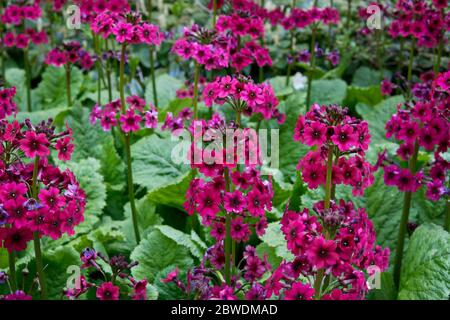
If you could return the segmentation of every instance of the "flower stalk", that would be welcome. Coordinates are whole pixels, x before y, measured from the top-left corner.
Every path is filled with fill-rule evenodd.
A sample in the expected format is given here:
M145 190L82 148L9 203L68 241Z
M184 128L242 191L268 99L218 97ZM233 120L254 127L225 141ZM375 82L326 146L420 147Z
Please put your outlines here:
M158 108L158 101L156 83L155 70L154 57L156 50L155 52L155 47L152 45L151 44L149 53L150 57L150 69L152 86L153 98L153 102L155 107Z
M232 251L231 244L231 215L230 213L226 213L226 223L225 227L226 231L224 243L225 263L225 280L228 285L232 284L231 283L231 256L232 254L231 249ZM230 178L229 174L229 170L226 166L224 172L225 177L226 189L229 192L231 188Z
M308 107L310 106L311 98L312 83L315 67L315 51L316 31L316 27L317 26L313 25L312 30L312 34L310 48L310 69L308 70L307 89L307 93L306 106Z
M9 283L12 291L15 292L17 289L16 268L15 267L15 251L13 251L8 253L9 273Z
M47 291L45 278L45 274L43 268L43 263L41 245L40 241L39 232L34 232L33 237L36 266L41 293L41 299L46 300L47 298ZM39 165L39 161L40 157L36 156L34 162L34 166L33 170L31 190L33 199L38 199L38 185L37 178Z
M66 87L67 101L68 107L70 107L72 106L71 87L71 65L72 64L68 63L65 65L66 81Z
M140 242L140 234L138 226L137 211L135 203L134 186L132 170L131 145L131 132L127 133L122 132L124 136L124 146L127 164L127 176L128 192L130 204L133 226L136 242L138 245ZM126 43L122 44L120 64L120 84L119 82L121 105L122 109L122 113L125 113L125 97L124 88L125 84L124 67L125 63Z
M197 111L198 105L198 93L199 89L198 88L200 73L200 64L197 62L195 62L194 85L193 107L194 115L194 120L197 119L198 119L198 109Z
M397 288L399 287L401 272L402 261L404 248L404 243L407 229L407 225L409 217L412 199L412 192L405 192L404 197L402 213L397 243L394 261L394 282ZM410 161L409 165L409 169L413 175L416 171L417 157L418 159L419 144L417 139L414 146L414 152Z

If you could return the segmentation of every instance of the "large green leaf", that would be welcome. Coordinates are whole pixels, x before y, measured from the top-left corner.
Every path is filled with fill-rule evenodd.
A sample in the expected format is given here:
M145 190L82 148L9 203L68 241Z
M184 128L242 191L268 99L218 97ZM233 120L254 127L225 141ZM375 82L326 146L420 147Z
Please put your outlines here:
M286 242L283 234L281 231L281 226L279 222L274 222L269 224L264 235L260 237L261 241L269 247L273 249L275 254L278 258L285 259L290 261L294 258L293 254L289 251L286 246Z
M401 279L400 284L399 299L430 300L448 300L450 296L450 234L438 226L431 224L427 224L418 228L413 234L407 251L403 259Z
M48 109L62 106L67 107L67 102L66 75L65 68L59 68L52 66L48 66L42 75L42 79L37 88L33 90L33 109ZM71 96L74 101L80 91L83 81L83 76L81 70L75 67L73 67L71 71Z
M172 151L179 143L168 138L163 139L155 135L151 135L143 138L133 145L132 146L133 168L134 182L146 188L150 191L180 180L190 169L187 164L176 164L172 159Z
M371 69L365 66L358 68L355 72L353 76L352 85L360 87L367 87L372 86L379 85L381 81L381 72L378 70Z
M342 104L346 96L347 88L347 84L343 80L337 79L327 80L323 79L321 80L315 80L312 82L311 97L311 104L317 103L321 105L336 104Z
M183 86L183 81L179 79L173 77L167 74L162 74L156 78L156 85L158 100L158 107L161 109L168 107L169 103L176 98L176 91ZM149 81L146 86L145 94L145 98L147 102L153 102L153 92L152 88L151 81Z
M269 81L274 91L276 96L279 97L286 96L291 94L295 91L294 90L292 86L292 78L291 80L291 84L290 86L286 86L286 77L284 76L278 76L276 77L270 78Z
M347 96L345 99L343 104L347 107L354 107L357 103L362 103L369 106L373 106L381 102L383 98L379 84L374 86L366 87L349 86L347 92Z
M182 205L185 201L186 192L193 177L193 172L186 172L184 175L180 176L177 180L169 182L169 183L159 188L154 189L147 194L146 198L150 201L156 204L164 205L174 207L179 209L184 210Z
M202 259L204 253L200 250L198 246L192 239L191 235L186 234L178 230L166 225L155 226L156 230L157 229L164 235L174 241L178 244L183 246L189 249L192 255L200 260Z
M23 111L27 109L26 102L26 89L25 72L23 69L15 68L8 68L5 73L5 78L7 87L16 87L16 94L14 100L16 103L19 111Z
M165 268L170 267L183 269L193 266L193 261L189 249L164 235L158 230L154 230L145 237L141 242L133 251L130 258L134 261L139 261L138 265L132 269L132 275L136 278L141 279L145 278L152 282L159 280L155 278L158 273Z

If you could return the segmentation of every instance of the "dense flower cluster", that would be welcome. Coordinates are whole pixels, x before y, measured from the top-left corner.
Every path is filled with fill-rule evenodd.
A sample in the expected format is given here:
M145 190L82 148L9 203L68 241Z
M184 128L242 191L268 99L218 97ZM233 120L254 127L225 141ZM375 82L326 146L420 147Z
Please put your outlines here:
M416 174L389 159L385 151L379 156L379 164L384 167L384 178L386 185L397 186L400 191L416 192L423 185L427 186L427 197L435 202L448 193L446 186L447 173L450 168L450 163L442 158L442 154L448 150L450 142L449 109L450 99L449 90L450 72L448 71L437 76L435 80L431 79L414 85L412 90L415 97L414 101L400 104L397 111L386 124L386 137L395 139L401 142L397 150L397 157L406 162L418 153L420 146L429 152L434 152L434 158L429 168L426 166Z
M292 262L283 262L273 273L266 286L269 299L273 294L289 300L312 300L315 294L317 298L337 300L352 299L363 299L369 288L366 282L366 274L370 275L387 269L389 260L389 249L375 246L375 234L372 223L369 219L365 210L355 208L352 202L332 202L330 209L324 209L324 202L318 202L313 206L314 214L305 209L301 212L286 211L281 221L281 229L287 242L287 248L296 256ZM322 277L331 278L336 281L325 281L320 296L316 295L313 283L305 283L305 279L317 279L320 270L324 271Z
M95 124L99 119L102 129L105 131L109 131L115 126L119 125L122 131L126 133L141 130L141 125L144 127L153 129L158 127L158 112L152 104L149 104L149 109L145 110L147 105L146 101L138 96L130 96L126 98L127 109L121 105L120 99L115 100L103 106L96 104L93 108L90 115L90 123Z
M79 279L75 279L75 285L71 288L66 288L64 291L65 296L72 300L77 299L91 290L95 290L96 297L100 300L116 300L130 298L134 300L147 300L147 280L136 281L130 274L131 269L137 265L137 262L127 262L124 256L114 256L108 259L107 257L91 248L85 248L79 257L83 263L81 267L83 270L90 271L94 270L102 275L103 279L98 279L90 274L89 276L81 275ZM108 268L103 265L106 264Z
M266 290L263 284L260 283L264 274L272 269L266 258L261 259L256 253L255 247L246 246L242 261L238 264L243 266L233 278L232 284L218 284L213 276L215 271L223 268L225 261L223 246L223 242L218 242L207 250L201 262L200 266L196 267L192 270L188 270L186 276L186 281L182 281L182 276L177 268L167 274L165 278L161 280L164 283L173 283L185 294L186 298L190 299L194 298L202 300L236 300L243 298L250 300L264 300L266 297Z
M193 99L194 97L194 83L188 80L186 80L184 86L185 84L185 88L181 88L176 91L176 97L180 99L184 99L188 98ZM202 76L199 77L198 86L198 92L199 96L198 97L198 101L202 101L202 94L204 87L207 82L207 81L206 77Z
M226 170L224 178L224 172L223 165L211 164L213 165L204 164L200 165L196 165L203 174L209 178L196 178L191 181L189 188L186 194L186 201L183 206L190 216L196 212L200 214L203 224L211 227L211 235L218 241L224 239L225 235L225 215L233 215L231 223L231 236L235 241L239 242L248 240L251 234L251 227L253 227L258 235L263 235L267 226L267 220L265 217L265 210L271 211L272 207L273 188L271 182L262 179L258 170L254 168L248 168L243 172L235 171L228 176Z
M80 7L81 18L83 22L91 22L100 14L105 12L109 12L117 14L130 11L131 8L127 0L74 0L73 2Z
M349 116L347 109L335 105L321 106L314 104L306 114L299 117L295 129L294 140L299 141L309 146L314 146L318 148L309 152L299 161L297 168L302 171L303 178L310 188L314 189L321 185L325 184L326 178L327 156L331 147L335 156L332 172L332 181L333 185L342 184L353 186L353 195L363 195L364 189L373 184L373 167L365 160L364 155L369 146L370 136L367 122Z
M203 92L203 96L206 106L210 107L214 104L223 105L226 103L232 106L235 111L240 112L246 115L258 114L262 115L265 119L276 118L279 123L283 123L285 119L285 115L281 114L278 109L278 101L272 88L269 83L255 84L250 78L240 75L232 77L231 76L217 77L214 82L211 82L206 85Z
M285 16L281 11L277 10L272 13L270 19L273 25L275 21L276 21L282 25L286 30L290 30L294 28L298 28L300 29L305 28L315 23L321 22L327 25L330 24L338 24L340 20L339 10L331 7L320 8L314 7L313 8L306 10L298 8L293 8L290 12L290 14Z
M445 15L443 13L448 6L447 0L440 0L432 1L432 5L425 1L421 0L417 1L409 0L400 0L396 2L394 14L393 15L395 18L389 26L389 33L393 38L402 37L404 38L411 37L416 40L418 45L429 48L437 47L443 38L443 30L450 31L450 12Z
M7 116L18 113L17 112L17 106L13 99L16 94L16 87L11 87L13 88L6 88L0 89L0 120L2 120Z
M175 117L172 112L168 112L167 111L165 120L162 126L161 125L161 130L169 130L176 134L176 130L185 128L188 123L192 118L193 114L193 112L190 107L186 107L181 110Z
M70 129L57 134L51 120L33 126L28 119L23 124L16 121L9 122L4 120L0 122L0 201L0 244L11 252L25 250L27 242L33 239L33 232L37 232L41 236L47 236L53 239L59 239L63 233L74 235L74 227L83 221L83 214L86 202L86 197L72 172L67 169L63 171L56 166L49 163L47 158L50 154L50 149L56 149L60 160L69 160L74 149ZM26 162L25 158L35 159L35 164ZM35 189L36 196L32 195Z
M45 64L52 65L58 67L65 65L71 65L78 64L82 69L87 70L91 69L94 64L94 60L88 52L84 50L79 42L75 41L64 43L61 48L57 47L49 51L45 59Z
M91 29L95 34L99 34L105 39L112 35L113 35L118 43L135 44L143 44L159 46L165 38L165 35L160 30L158 26L151 24L142 21L141 16L137 13L132 11L125 14L120 14L109 11L107 11L97 15L91 24ZM122 13L124 8L119 8Z
M194 24L191 28L184 27L183 37L176 40L172 48L173 52L185 60L193 59L197 63L204 66L206 70L220 69L228 67L230 56L229 50L230 44L230 38L224 35L218 33L214 30L209 30Z
M4 12L0 17L1 22L7 26L12 24L12 30L6 30L3 35L3 39L0 39L0 45L7 47L16 47L20 49L27 48L30 43L30 41L36 45L48 43L48 38L45 31L38 31L32 28L25 26L25 21L35 21L42 16L42 10L36 2L35 4L21 6L12 4L5 8Z

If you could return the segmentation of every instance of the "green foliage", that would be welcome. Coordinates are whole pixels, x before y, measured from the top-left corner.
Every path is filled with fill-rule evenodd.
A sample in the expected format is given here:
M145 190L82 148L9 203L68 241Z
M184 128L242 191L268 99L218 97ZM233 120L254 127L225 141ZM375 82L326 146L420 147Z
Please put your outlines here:
M158 101L158 109L164 109L169 106L169 103L176 98L176 91L183 86L183 81L168 75L169 74L161 74L156 79L156 85ZM153 93L151 81L149 80L146 86L145 94L145 98L147 102L153 102Z
M258 247L258 251L263 253L266 249L268 253L271 253L271 259L274 260L280 259L284 259L288 261L292 261L294 257L292 253L288 250L286 246L286 242L283 234L280 229L281 227L280 222L274 222L269 224L264 235L259 239L263 242Z
M338 79L326 80L322 79L320 80L315 80L312 82L311 97L311 104L316 103L320 105L337 104L341 105L345 98L347 93L347 84L342 80ZM308 110L310 108L307 106Z
M431 224L427 224L418 228L413 234L407 251L404 257L402 267L402 272L400 282L399 299L429 300L448 300L450 295L450 234L438 226Z
M165 235L159 230L154 230L142 239L141 243L135 248L131 254L131 260L135 261L139 261L139 265L138 265L132 269L132 275L139 279L148 279L149 281L157 283L160 278L157 278L157 274L162 270L169 267L184 269L193 266L193 260L190 254L190 250L185 246L179 244Z
M185 174L189 171L189 167L184 164L177 164L173 162L171 156L173 148L177 145L177 141L172 141L169 138L163 139L155 135L151 135L143 138L133 145L132 146L134 182L146 188L151 191L157 188L160 188L174 181L180 181Z

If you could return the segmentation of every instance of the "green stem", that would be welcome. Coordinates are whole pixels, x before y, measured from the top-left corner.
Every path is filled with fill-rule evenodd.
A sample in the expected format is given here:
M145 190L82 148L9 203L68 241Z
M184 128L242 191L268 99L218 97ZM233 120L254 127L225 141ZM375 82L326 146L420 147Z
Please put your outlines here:
M403 256L404 248L404 243L407 229L407 225L409 217L412 199L412 192L405 192L404 196L404 200L402 212L396 249L394 261L394 282L397 288L399 288L401 273L402 260ZM416 171L416 167L419 149L419 144L417 140L414 147L414 152L409 164L409 169L413 175Z
M16 277L15 258L15 251L13 251L8 253L9 271L8 275L9 277L9 281L11 288L11 289L13 292L17 291L17 281Z
M434 73L437 75L439 72L441 63L442 53L444 45L444 39L443 37L440 41L438 49L438 54L436 58L435 66L434 67Z
M326 210L330 208L331 199L332 191L332 177L333 157L334 147L332 144L329 148L328 155L327 166L326 179L325 192L324 209ZM314 283L315 295L316 300L320 299L321 295L321 289L323 280L325 273L325 269L319 269ZM325 238L328 240L330 236L329 232L324 228Z
M444 229L448 232L450 232L450 197L447 196L446 202L445 217Z
M197 111L198 103L198 87L200 72L200 63L199 65L196 61L195 63L194 84L194 89L193 106L194 116L194 120L198 118L198 109Z
M347 31L350 25L351 18L352 4L352 0L347 0L347 9L346 26Z
M41 298L45 301L47 298L47 292L45 276L43 269L43 265L41 245L40 241L39 232L34 232L33 237L36 266L37 273L41 291ZM32 182L31 189L33 198L36 199L38 198L38 183L37 178L39 165L39 161L40 157L36 156L34 161L34 165L32 178Z
M97 76L97 92L97 102L100 106L102 104L101 101L101 76L103 72L102 69L100 55L101 55L100 48L100 40L97 35L95 35L92 31L94 45L95 51L98 58L96 62Z
M216 26L217 16L217 0L213 0L213 28L214 30Z
M158 100L157 95L156 80L155 75L154 58L155 48L154 46L150 46L150 68L152 85L153 95L153 99L154 105L157 109L158 107Z
M106 61L106 69L107 77L108 95L108 101L112 101L112 90L111 71L111 63L109 57ZM109 42L107 38L105 41L106 50L109 51Z
M27 111L30 112L31 112L31 73L30 68L29 55L28 48L25 48L24 51L24 63L26 75L26 87L27 107Z
M230 285L231 283L231 249L231 215L225 212L226 216L226 231L224 243L225 261L225 279L227 284ZM226 186L226 190L230 192L231 185L230 180L229 171L228 167L225 167L224 173Z
M316 31L316 26L312 26L312 34L310 48L310 68L308 71L307 88L307 92L306 105L308 109L310 107L311 99L312 81L315 68L315 51Z
M122 132L124 135L124 146L127 164L127 176L128 192L130 204L133 225L136 242L138 245L140 242L140 234L138 226L137 213L135 202L134 186L132 170L131 143L131 133L126 133ZM119 77L120 81L119 85L122 113L126 113L125 102L125 95L124 90L125 84L124 69L125 61L126 43L122 44L120 64L119 71L120 69L120 75Z
M147 3L148 19L150 23L152 19L152 10L153 6L152 5L152 0L148 0Z
M294 28L290 30L290 53L292 59L294 55L295 45L295 32ZM288 63L286 80L286 87L290 85L290 79L292 71L292 65L294 62L289 63L289 60Z
M72 105L71 92L71 64L69 63L67 63L65 67L66 71L66 87L67 101L68 107L71 107Z

